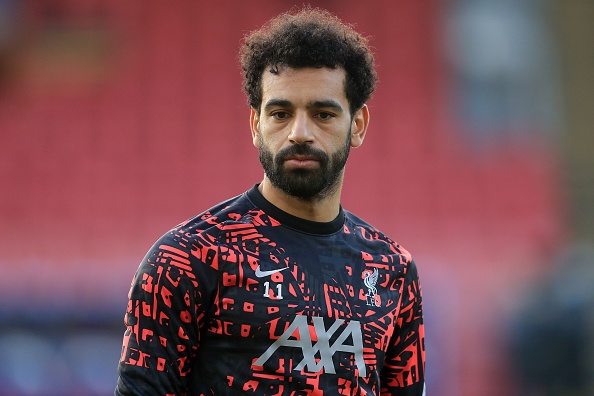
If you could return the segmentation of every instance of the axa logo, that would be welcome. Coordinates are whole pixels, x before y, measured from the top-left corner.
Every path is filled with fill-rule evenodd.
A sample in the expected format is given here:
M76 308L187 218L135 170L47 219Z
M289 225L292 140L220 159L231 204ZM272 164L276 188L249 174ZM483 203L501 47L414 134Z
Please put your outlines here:
M366 368L363 356L363 343L360 322L353 320L346 322L338 318L326 329L323 317L312 317L313 330L309 324L306 316L297 315L284 333L253 363L257 366L263 366L279 348L300 348L304 358L294 368L298 371L305 370L309 372L319 372L323 369L325 373L335 374L336 370L333 361L333 357L336 352L352 353L360 377L366 377Z

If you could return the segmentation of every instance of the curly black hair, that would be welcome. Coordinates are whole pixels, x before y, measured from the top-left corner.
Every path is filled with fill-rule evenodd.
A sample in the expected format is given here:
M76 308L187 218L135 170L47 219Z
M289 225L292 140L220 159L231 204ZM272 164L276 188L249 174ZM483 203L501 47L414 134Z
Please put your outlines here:
M373 55L368 45L368 40L328 11L307 7L295 13L288 12L275 17L259 29L248 34L240 51L241 66L244 72L244 89L248 97L248 104L259 112L262 99L261 81L264 70L269 67L271 73L278 73L280 67L287 66L292 68L325 67L333 69L341 66L346 71L345 92L352 115L367 102L374 90L377 79Z

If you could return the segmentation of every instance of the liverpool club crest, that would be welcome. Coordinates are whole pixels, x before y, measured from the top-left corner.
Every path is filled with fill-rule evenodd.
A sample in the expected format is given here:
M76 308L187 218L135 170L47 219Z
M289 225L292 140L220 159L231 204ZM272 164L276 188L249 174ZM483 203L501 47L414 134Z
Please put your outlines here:
M378 307L379 305L377 301L376 296L377 290L375 286L377 282L379 274L377 268L374 268L373 272L369 271L364 271L364 283L368 290L366 296L366 302L368 306Z

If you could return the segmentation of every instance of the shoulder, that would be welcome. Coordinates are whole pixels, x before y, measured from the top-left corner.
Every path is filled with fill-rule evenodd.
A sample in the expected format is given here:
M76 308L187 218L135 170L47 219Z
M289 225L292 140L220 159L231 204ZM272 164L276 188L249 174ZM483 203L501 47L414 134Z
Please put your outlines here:
M157 239L149 253L162 249L173 252L179 255L187 257L196 246L196 240L201 238L212 239L212 235L216 235L221 224L233 219L234 220L243 217L251 210L256 209L245 196L245 194L242 194L221 202L194 216L185 220L169 229Z
M383 232L364 220L352 213L345 210L345 232L354 234L360 244L370 250L367 254L379 255L394 255L398 256L401 263L406 265L410 264L414 265L412 256L410 252Z
M207 262L213 259L221 245L230 243L230 239L241 238L259 227L276 226L280 225L277 221L270 217L261 209L251 201L247 192L224 201L177 225L169 230L158 239L151 250L154 254L155 250L161 253L165 251L190 261L197 260Z

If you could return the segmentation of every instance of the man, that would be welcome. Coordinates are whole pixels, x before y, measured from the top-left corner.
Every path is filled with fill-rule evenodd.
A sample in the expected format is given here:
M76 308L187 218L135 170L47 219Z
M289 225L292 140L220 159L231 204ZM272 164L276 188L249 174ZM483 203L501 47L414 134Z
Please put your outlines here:
M341 207L340 198L345 166L350 148L361 146L370 120L366 103L374 89L376 78L372 56L365 39L327 12L307 8L295 14L282 14L247 37L241 56L251 113L250 120L252 138L265 172L263 181L247 192L214 207L172 229L153 245L141 264L131 287L116 395L341 395L422 395L424 386L424 339L421 298L416 268L408 252L377 230Z

